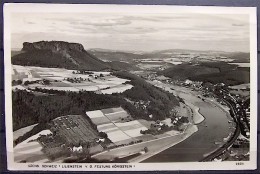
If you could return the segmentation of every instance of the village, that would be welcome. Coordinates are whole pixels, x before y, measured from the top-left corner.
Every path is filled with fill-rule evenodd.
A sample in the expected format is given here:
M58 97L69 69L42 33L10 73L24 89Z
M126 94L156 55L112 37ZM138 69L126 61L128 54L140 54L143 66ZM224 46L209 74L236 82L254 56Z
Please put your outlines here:
M162 75L158 75L157 73L137 72L135 73L154 84L165 84L186 88L192 92L200 93L196 96L204 102L207 98L211 101L216 100L215 103L229 110L230 106L234 111L234 117L233 121L229 121L230 124L235 124L240 131L236 131L230 134L229 137L225 141L230 145L216 157L210 160L216 161L233 160L248 160L249 154L250 125L250 100L249 85L245 84L234 86L228 86L223 83L214 84L207 82L192 81L188 79L184 80L173 80L169 78ZM232 139L232 144L227 140ZM174 86L171 90L175 90ZM164 86L160 85L158 86Z

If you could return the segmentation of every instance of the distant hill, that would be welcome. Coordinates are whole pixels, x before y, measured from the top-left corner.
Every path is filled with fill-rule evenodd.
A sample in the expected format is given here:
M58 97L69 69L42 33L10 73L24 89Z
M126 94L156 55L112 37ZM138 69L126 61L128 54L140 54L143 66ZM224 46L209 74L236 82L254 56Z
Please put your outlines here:
M141 69L136 66L132 64L124 62L117 61L113 61L111 62L107 62L108 64L111 68L111 69L116 70L123 70L128 71L132 70L137 71L135 70L139 70Z
M247 63L249 62L250 55L249 53L241 52L234 52L214 51L203 51L195 50L175 49L159 50L148 52L123 51L101 49L95 48L97 49L91 49L87 51L89 52L102 60L107 61L125 61L130 63L134 63L133 59L148 59L146 58L153 59L163 59L172 57L178 58L178 55L184 56L185 54L188 57L193 54L194 55L200 55L204 57L204 59L208 57L207 56L211 57L213 56L217 57L222 56L226 57L230 59L234 59L233 63L234 62ZM190 56L193 57L198 57L196 56ZM211 60L214 61L216 60Z
M232 62L237 63L249 63L250 61L250 53L238 52L233 53L225 54L225 57L226 55L229 59L230 58L235 60Z
M87 51L90 52L90 53L104 61L120 61L131 62L135 59L136 59L147 58L141 54L143 53L137 53L118 51L109 50L101 49L91 49Z
M13 52L12 60L12 64L27 66L53 67L60 68L75 69L98 70L110 69L109 65L88 52L84 49L83 45L76 43L72 43L60 41L41 41L39 42L29 43L27 42L23 43L23 47L20 53L16 52Z
M236 70L226 71L218 73L206 74L191 77L190 80L208 82L210 82L214 84L219 83L224 83L227 85L237 85L246 83L250 83L250 75L249 68L237 68Z
M176 65L170 68L160 72L158 72L159 74L175 79L183 80L188 79L195 81L210 82L214 84L216 83L220 83L222 82L228 85L236 85L244 83L249 83L250 81L250 68L243 68L223 62L204 62L196 65L192 64L186 64Z
M207 67L202 65L200 66L195 65L191 64L179 64L181 65L176 65L161 72L162 75L178 80L176 79L184 80L191 77L200 75L205 74L216 73L220 72L218 68L212 67Z

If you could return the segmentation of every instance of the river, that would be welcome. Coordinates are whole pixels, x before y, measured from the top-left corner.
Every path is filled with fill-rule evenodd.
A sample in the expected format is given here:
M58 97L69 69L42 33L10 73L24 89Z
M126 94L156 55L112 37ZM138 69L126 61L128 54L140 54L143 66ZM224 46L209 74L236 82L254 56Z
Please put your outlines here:
M174 90L175 91L168 89L169 91L175 93L175 95L179 95L181 97L185 100L190 102L200 108L200 113L206 118L203 122L197 125L199 130L190 137L184 141L166 150L143 161L144 162L193 162L202 160L204 156L210 153L222 145L220 144L215 145L215 141L224 143L223 138L227 138L230 132L228 120L227 113L218 107L214 104L208 102L204 102L195 95L193 95L190 93L186 93Z

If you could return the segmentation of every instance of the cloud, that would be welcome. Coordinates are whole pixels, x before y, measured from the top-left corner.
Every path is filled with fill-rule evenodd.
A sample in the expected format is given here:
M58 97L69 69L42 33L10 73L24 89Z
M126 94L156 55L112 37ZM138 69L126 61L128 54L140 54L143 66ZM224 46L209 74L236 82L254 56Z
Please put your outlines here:
M35 22L27 21L29 22L25 22L28 24L35 24Z
M131 21L130 20L118 19L106 19L104 20L94 20L87 22L82 22L79 24L94 26L113 26L122 25L126 25L131 24Z
M37 41L37 39L43 40L47 38L51 41L52 37L56 40L65 40L82 43L86 42L88 47L112 48L113 42L113 49L117 47L121 50L123 44L125 49L145 50L149 50L168 48L174 44L180 47L192 49L192 47L197 47L197 43L201 48L208 47L207 42L219 48L223 45L217 45L222 42L229 43L233 43L234 49L238 48L237 43L244 46L249 40L249 29L248 18L245 17L241 18L236 15L229 15L228 18L224 15L211 15L177 14L155 14L151 12L146 14L132 14L128 13L124 14L104 13L82 13L47 14L43 13L35 14L17 14L12 19L12 33L16 33L13 41L19 44L26 41L31 40Z
M65 18L61 17L49 18L51 17L45 18L45 20L50 21L55 21L69 24L74 25L79 25L98 26L109 26L126 25L131 24L131 21L128 19L123 17L119 17L115 16L105 17L107 15L89 15L87 16L78 18L76 17Z
M246 25L244 24L239 24L234 23L231 25L237 27L244 26Z

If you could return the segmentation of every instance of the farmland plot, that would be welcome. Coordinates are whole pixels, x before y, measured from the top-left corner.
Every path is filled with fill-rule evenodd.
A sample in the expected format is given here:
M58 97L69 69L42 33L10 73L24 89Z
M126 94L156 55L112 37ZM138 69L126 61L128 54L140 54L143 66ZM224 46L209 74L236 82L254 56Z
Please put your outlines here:
M127 90L132 88L134 86L129 84L123 84L125 85L120 85L112 87L108 89L102 90L100 91L104 94L110 94L117 93L121 93Z
M33 124L35 125L31 125L17 130L13 132L13 140L14 140L28 132L32 130L37 124Z
M101 111L105 114L107 114L117 112L123 111L125 110L121 107L116 107L118 108L112 108L102 109Z
M40 150L42 150L42 146L35 140L38 138L42 135L52 134L53 133L49 130L43 130L37 134L32 136L24 141L20 143L14 147L14 160L17 162L23 161L30 162L37 162L41 160L42 161L48 161L47 156Z
M100 110L96 110L94 111L89 111L85 113L92 119L93 118L105 117L105 116Z
M125 111L120 111L116 112L107 114L105 114L108 119L112 121L116 121L121 119L122 118L127 118L125 117L129 116L127 112Z
M139 133L141 132L139 131L143 130L147 130L147 128L141 124L141 123L136 120L132 121L123 123L116 123L114 124L126 133L124 134L126 134L131 137L137 137L143 135Z
M29 81L34 81L33 84L24 85L21 87L30 88L34 88L38 87L39 88L56 90L65 91L75 91L77 92L81 90L88 91L94 91L98 93L102 90L101 93L105 94L120 93L132 88L132 85L124 84L126 82L131 80L119 78L113 75L109 72L90 72L86 74L80 74L77 72L72 70L68 70L60 68L44 68L40 67L26 66L12 65L13 69L12 74L12 80L21 80L24 82ZM44 84L38 81L44 80L49 80L51 84Z
M57 118L53 120L54 126L57 130L60 135L68 142L73 144L77 144L80 142L94 142L95 139L98 138L98 134L95 129L94 131L88 121L80 115L68 115L70 116L65 116Z
M124 131L124 132L131 137L134 137L132 138L142 136L142 134L140 132L142 129L143 131L148 129L145 127L142 127L138 128L131 129Z
M45 89L52 90L50 89L54 90L67 91L72 91L77 92L80 90L74 87L41 87L39 88Z
M97 111L92 111L86 112L86 115L89 116L93 123L97 125L105 124L110 122L110 120L99 110L95 110Z
M99 132L109 132L119 129L112 123L108 123L106 124L98 125L97 128Z
M105 124L110 122L110 120L106 117L97 117L99 118L95 118L91 119L94 124L99 125Z
M112 142L116 142L124 140L131 139L131 137L130 137L122 131L117 128L116 130L109 132L107 132L107 134L109 138Z
M109 123L105 124L97 125L97 129L100 131L105 132L114 128L116 128L116 126L112 123Z
M137 140L136 138L137 136L139 140L143 140L140 137L144 136L139 132L142 130L147 130L147 127L146 127L137 120L125 122L121 122L121 118L125 118L129 116L130 116L123 108L119 107L117 108L111 108L105 109L86 112L86 113L95 124L98 123L97 128L99 132L105 132L108 136L109 139L114 143L118 145L119 143L127 144L132 141ZM100 122L97 122L97 119L103 119L103 120L107 119L109 121L104 123ZM148 138L143 138L146 139Z

